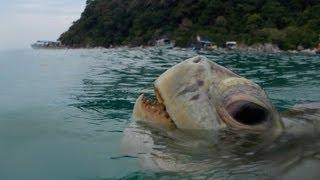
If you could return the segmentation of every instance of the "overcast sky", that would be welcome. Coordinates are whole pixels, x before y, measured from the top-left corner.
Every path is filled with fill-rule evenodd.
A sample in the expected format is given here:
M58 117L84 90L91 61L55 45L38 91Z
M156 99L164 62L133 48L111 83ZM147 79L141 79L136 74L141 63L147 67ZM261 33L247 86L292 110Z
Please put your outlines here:
M31 43L35 42L37 40L56 40L60 34L67 30L71 26L72 22L78 19L85 6L86 0L0 0L0 50L7 49L14 49L29 48Z

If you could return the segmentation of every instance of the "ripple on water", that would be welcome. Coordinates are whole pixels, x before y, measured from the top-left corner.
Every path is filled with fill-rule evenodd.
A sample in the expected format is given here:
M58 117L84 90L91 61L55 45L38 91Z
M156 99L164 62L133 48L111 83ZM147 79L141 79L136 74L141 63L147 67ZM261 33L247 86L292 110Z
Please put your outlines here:
M0 149L0 174L4 172L2 167L18 174L32 169L36 172L48 172L54 170L63 175L66 169L71 169L70 179L80 179L75 177L92 177L133 179L137 178L150 179L155 178L171 179L189 178L190 174L178 173L143 171L137 163L137 157L121 153L120 142L125 129L132 120L131 115L133 106L137 97L142 93L153 96L153 82L159 75L172 66L188 58L199 54L203 55L243 76L253 80L264 88L278 109L285 110L296 103L320 101L320 56L313 56L282 54L244 53L234 52L199 52L177 48L170 49L152 48L116 48L108 49L41 51L31 51L0 53L0 107L1 123L0 130L1 137L0 145L5 150ZM267 162L261 161L249 161L256 156L256 151L241 149L223 156L214 162L208 160L197 153L196 160L208 164L214 164L216 168L204 170L202 174L191 174L196 178L244 179L268 176ZM232 167L223 165L227 161L241 165ZM36 154L53 154L55 158L44 156L40 158ZM44 161L60 165L52 166L42 166ZM260 167L265 167L265 172L255 174ZM157 148L166 148L166 141ZM22 160L26 160L29 165L23 166ZM244 157L237 156L236 153L244 153ZM319 154L313 155L319 159Z
M109 133L117 136L122 134L124 129L131 120L131 114L134 103L140 93L144 93L149 96L153 94L153 82L159 75L172 66L188 58L198 54L204 55L216 62L230 69L243 76L253 80L265 89L278 109L282 111L297 103L306 102L319 101L320 83L320 60L319 56L307 56L301 55L279 54L247 53L231 52L227 53L217 52L197 52L184 49L136 48L131 49L125 48L116 48L118 49L93 50L81 52L80 57L90 61L88 69L80 84L72 94L73 103L69 105L78 108L81 112L76 115L77 118L81 118L94 129L92 134L98 133L102 134ZM270 177L267 166L268 162L260 161L248 161L248 159L255 157L255 151L244 151L245 157L234 156L222 156L221 162L217 159L215 169L206 170L202 175L197 174L193 174L193 177L203 178L208 177L237 179L257 178ZM128 179L140 177L175 177L182 178L187 175L179 174L170 174L162 173L156 174L147 172L138 171L127 174L123 179ZM112 152L108 158L114 162L122 161L128 161L128 159L135 159L138 157L126 155L119 155L119 152ZM228 167L224 167L224 161L242 164L238 166ZM257 169L265 169L265 171L257 173ZM244 142L239 141L240 144Z

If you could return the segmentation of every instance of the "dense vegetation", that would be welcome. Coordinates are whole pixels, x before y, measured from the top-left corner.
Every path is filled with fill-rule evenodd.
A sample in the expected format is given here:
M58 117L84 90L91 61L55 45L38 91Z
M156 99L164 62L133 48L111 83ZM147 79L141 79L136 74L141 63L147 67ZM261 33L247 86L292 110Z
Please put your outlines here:
M79 20L75 21L68 31L62 34L60 39L64 44L75 47L94 46L103 46L105 47L121 45L128 45L132 46L145 45L151 45L157 39L163 37L167 37L175 41L177 46L187 46L195 40L197 35L203 36L220 45L229 40L234 40L249 45L257 43L272 43L276 44L283 49L295 49L299 45L306 47L304 48L312 47L319 41L320 31L320 0L178 0L87 0L87 5Z

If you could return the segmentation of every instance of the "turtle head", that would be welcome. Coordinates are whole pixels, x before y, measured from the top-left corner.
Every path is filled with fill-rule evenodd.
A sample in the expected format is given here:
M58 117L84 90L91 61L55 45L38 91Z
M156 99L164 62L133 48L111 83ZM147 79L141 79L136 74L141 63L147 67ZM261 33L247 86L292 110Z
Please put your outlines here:
M282 129L282 124L278 113L262 88L254 82L242 77L202 56L197 56L184 61L170 68L157 78L154 85L156 100L152 103L143 94L137 99L133 113L134 118L138 121L143 121L168 128L173 128L197 130L218 130L227 128L239 130L246 130L256 132L266 132L270 131L277 135Z

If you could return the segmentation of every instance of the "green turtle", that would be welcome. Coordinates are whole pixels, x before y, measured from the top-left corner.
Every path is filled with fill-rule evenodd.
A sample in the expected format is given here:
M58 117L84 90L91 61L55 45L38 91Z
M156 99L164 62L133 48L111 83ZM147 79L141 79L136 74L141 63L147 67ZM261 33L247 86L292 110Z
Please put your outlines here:
M296 175L291 172L303 171L306 165L300 162L300 166L294 165L302 159L307 163L313 162L313 167L320 167L319 156L320 144L318 140L320 132L320 104L299 105L281 115L275 108L262 88L257 84L213 62L202 56L197 56L186 60L170 68L157 78L154 84L155 99L153 102L142 94L136 101L133 111L134 122L125 130L124 145L127 153L137 155L144 167L166 171L187 172L195 176L205 174L209 175L216 169L220 169L222 174L229 170L233 168L248 167L242 171L247 173L246 179L253 174L263 178L269 178L278 177L286 179ZM294 167L299 170L290 171ZM320 174L315 170L315 176Z

